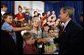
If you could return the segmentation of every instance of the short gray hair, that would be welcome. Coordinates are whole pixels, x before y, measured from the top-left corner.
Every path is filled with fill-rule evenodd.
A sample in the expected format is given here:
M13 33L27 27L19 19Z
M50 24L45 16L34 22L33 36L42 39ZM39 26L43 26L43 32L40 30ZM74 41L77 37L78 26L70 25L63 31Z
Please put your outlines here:
M69 16L72 16L74 13L75 9L71 7L62 7L63 11L64 12L68 12Z

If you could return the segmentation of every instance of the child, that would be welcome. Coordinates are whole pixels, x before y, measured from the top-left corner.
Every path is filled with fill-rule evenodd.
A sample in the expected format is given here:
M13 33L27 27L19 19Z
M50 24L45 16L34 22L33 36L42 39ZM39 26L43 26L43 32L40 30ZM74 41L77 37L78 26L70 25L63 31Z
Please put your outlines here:
M55 11L52 11L52 15L50 15L56 19L56 16Z
M36 48L34 44L35 42L35 40L33 38L31 33L27 32L23 34L24 44L23 49L23 53L26 54L37 54L38 53Z
M31 20L32 18L29 11L27 10L29 9L26 9L25 14L25 21L29 23L27 24L31 24Z
M53 28L49 28L48 33L49 36L48 36L46 40L48 41L44 47L45 51L45 54L53 54L55 52L56 48L55 44L54 43L54 39L53 41L54 37L54 29Z
M45 24L44 27L43 33L43 37L47 37L48 36L48 32L49 28L48 24Z

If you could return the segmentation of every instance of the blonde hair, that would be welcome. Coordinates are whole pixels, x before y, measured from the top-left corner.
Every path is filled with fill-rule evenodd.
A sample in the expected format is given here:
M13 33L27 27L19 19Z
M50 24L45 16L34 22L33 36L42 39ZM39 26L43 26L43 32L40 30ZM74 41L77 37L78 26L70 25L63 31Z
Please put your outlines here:
M32 17L32 21L37 20L39 20L38 17Z

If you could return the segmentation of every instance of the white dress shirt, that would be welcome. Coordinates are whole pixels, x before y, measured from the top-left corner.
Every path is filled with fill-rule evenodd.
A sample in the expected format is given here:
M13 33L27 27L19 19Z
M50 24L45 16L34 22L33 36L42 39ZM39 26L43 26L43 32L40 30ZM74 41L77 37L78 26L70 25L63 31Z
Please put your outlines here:
M1 10L2 17L6 12Z
M71 19L70 17L64 24L64 30Z

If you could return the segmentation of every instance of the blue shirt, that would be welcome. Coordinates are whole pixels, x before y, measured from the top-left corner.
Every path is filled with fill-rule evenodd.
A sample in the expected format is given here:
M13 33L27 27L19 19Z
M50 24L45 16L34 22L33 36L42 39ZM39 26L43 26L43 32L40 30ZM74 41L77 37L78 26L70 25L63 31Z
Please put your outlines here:
M4 22L1 28L1 30L5 30L9 32L9 33L12 37L16 44L16 35L14 31L13 30L13 26L12 26L6 22Z
M25 15L25 20L27 21L32 19L32 17L28 15Z

